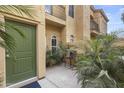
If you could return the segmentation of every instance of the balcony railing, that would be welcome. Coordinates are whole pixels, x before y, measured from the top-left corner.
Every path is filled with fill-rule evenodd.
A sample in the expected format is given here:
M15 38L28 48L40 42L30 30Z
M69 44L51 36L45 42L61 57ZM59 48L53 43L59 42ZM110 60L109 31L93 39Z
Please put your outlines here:
M46 7L45 8L45 12L49 14L54 16L63 20L66 20L65 7L61 5L52 5L54 6L51 5ZM51 7L50 8L50 6L51 6Z
M91 20L90 23L90 30L94 30L98 32L99 32L99 25L93 20Z

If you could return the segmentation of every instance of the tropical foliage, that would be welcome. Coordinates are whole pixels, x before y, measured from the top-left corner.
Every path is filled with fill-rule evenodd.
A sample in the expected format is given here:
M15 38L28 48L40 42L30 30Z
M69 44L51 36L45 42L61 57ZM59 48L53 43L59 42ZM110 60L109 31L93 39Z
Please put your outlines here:
M82 87L100 87L104 88L115 87L124 87L124 59L122 58L123 54L124 48L114 47L114 45L117 41L117 37L116 33L110 33L112 34L105 35L101 35L95 38L97 39L93 40L92 40L90 44L91 48L88 50L87 50L85 54L81 54L78 58L78 61L76 65L76 68L78 80Z
M10 30L12 29L18 32L23 38L24 36L24 35L21 31L21 30L16 27L15 27L11 24L6 22L6 23L1 21L0 24L0 39L1 37L0 42L0 47L1 47L5 48L9 50L9 52L14 52L14 50L16 46L14 38L9 34L8 35L7 31L4 31L6 27L9 31ZM15 14L16 15L17 14L22 16L26 15L27 16L33 17L35 15L33 13L34 11L32 6L27 6L17 5L19 6L13 5L8 5L4 6L6 5L1 5L0 7L0 11L1 15L2 15L7 12L8 13Z
M58 47L55 52L52 52L52 50L47 50L46 55L46 65L49 66L56 65L54 64L59 64L63 62L64 58L66 55L67 51L67 47L61 43L60 43Z

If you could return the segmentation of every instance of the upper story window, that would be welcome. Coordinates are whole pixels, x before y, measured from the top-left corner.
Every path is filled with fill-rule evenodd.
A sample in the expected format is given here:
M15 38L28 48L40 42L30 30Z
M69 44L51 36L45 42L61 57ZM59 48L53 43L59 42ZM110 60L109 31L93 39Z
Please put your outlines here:
M45 5L45 12L50 13L48 14L52 14L52 5Z
M69 16L73 17L74 19L74 6L73 5L69 5Z

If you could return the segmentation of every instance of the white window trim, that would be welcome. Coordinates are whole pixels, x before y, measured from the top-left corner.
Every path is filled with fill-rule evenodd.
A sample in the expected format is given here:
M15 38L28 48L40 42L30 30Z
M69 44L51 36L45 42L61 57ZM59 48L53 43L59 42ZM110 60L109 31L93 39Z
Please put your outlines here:
M52 47L55 47L57 50L58 44L57 36L55 35L52 35L51 38L51 42L50 40L51 44L51 49L52 51ZM52 46L52 42L53 36L57 37L56 38L56 45L57 46Z

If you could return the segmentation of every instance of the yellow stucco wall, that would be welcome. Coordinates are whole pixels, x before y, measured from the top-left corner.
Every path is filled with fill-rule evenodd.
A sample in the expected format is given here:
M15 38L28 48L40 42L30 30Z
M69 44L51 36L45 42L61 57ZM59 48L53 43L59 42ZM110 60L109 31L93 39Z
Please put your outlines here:
M104 18L100 12L95 12L94 14L95 20L98 24L99 25L99 29L101 33L107 33L107 22Z
M75 10L76 24L76 34L77 40L82 40L86 39L89 40L90 38L90 6L86 5L81 6L80 4L79 6L77 5Z
M54 5L53 8L52 14L55 16L60 18L61 19L65 20L66 19L65 8L64 6L60 5Z
M1 82L1 86L0 87L5 87L6 85L6 80L5 79L6 77L5 72L6 74L5 70L6 72L5 65L5 49L0 47L0 75L1 73L0 78L3 82ZM4 22L4 16L2 15L0 15L0 21L3 22ZM0 39L2 40L1 37Z
M46 22L49 23L53 24L62 28L61 35L62 41L65 43L70 42L70 36L72 35L74 36L74 40L75 44L77 42L83 42L85 40L90 40L91 38L90 23L90 16L92 15L94 19L98 24L100 29L100 32L105 33L107 32L107 25L106 25L107 23L104 18L101 14L100 12L95 12L92 10L91 9L90 5L75 5L74 8L74 18L70 17L69 14L69 6L67 6L69 5L65 6L66 21L62 20L55 16L47 14L47 17L46 18L52 21L47 22L49 21ZM55 8L56 7L58 6L53 6L54 8L54 13L55 12L56 12L56 16L57 15L62 13L56 9ZM50 43L47 39L47 45L50 46ZM48 32L46 31L46 33L50 33ZM64 15L63 12L62 15ZM105 24L105 25L103 24L104 22ZM49 15L49 19L48 16L48 15ZM48 25L47 28L49 27ZM52 34L52 29L51 32ZM48 34L47 37L49 36ZM65 22L65 25L64 23ZM50 31L50 28L49 29Z
M51 49L51 40L52 36L56 36L57 40L57 45L59 45L59 44L62 40L61 36L62 30L62 28L49 24L46 24L46 36L47 48L50 49Z
M73 35L74 37L74 42L76 39L76 34L75 36L76 31L75 26L76 28L75 21L75 14L73 19L71 16L70 18L69 13L69 6L66 6L66 42L70 42L70 36ZM75 9L74 10L75 12Z

